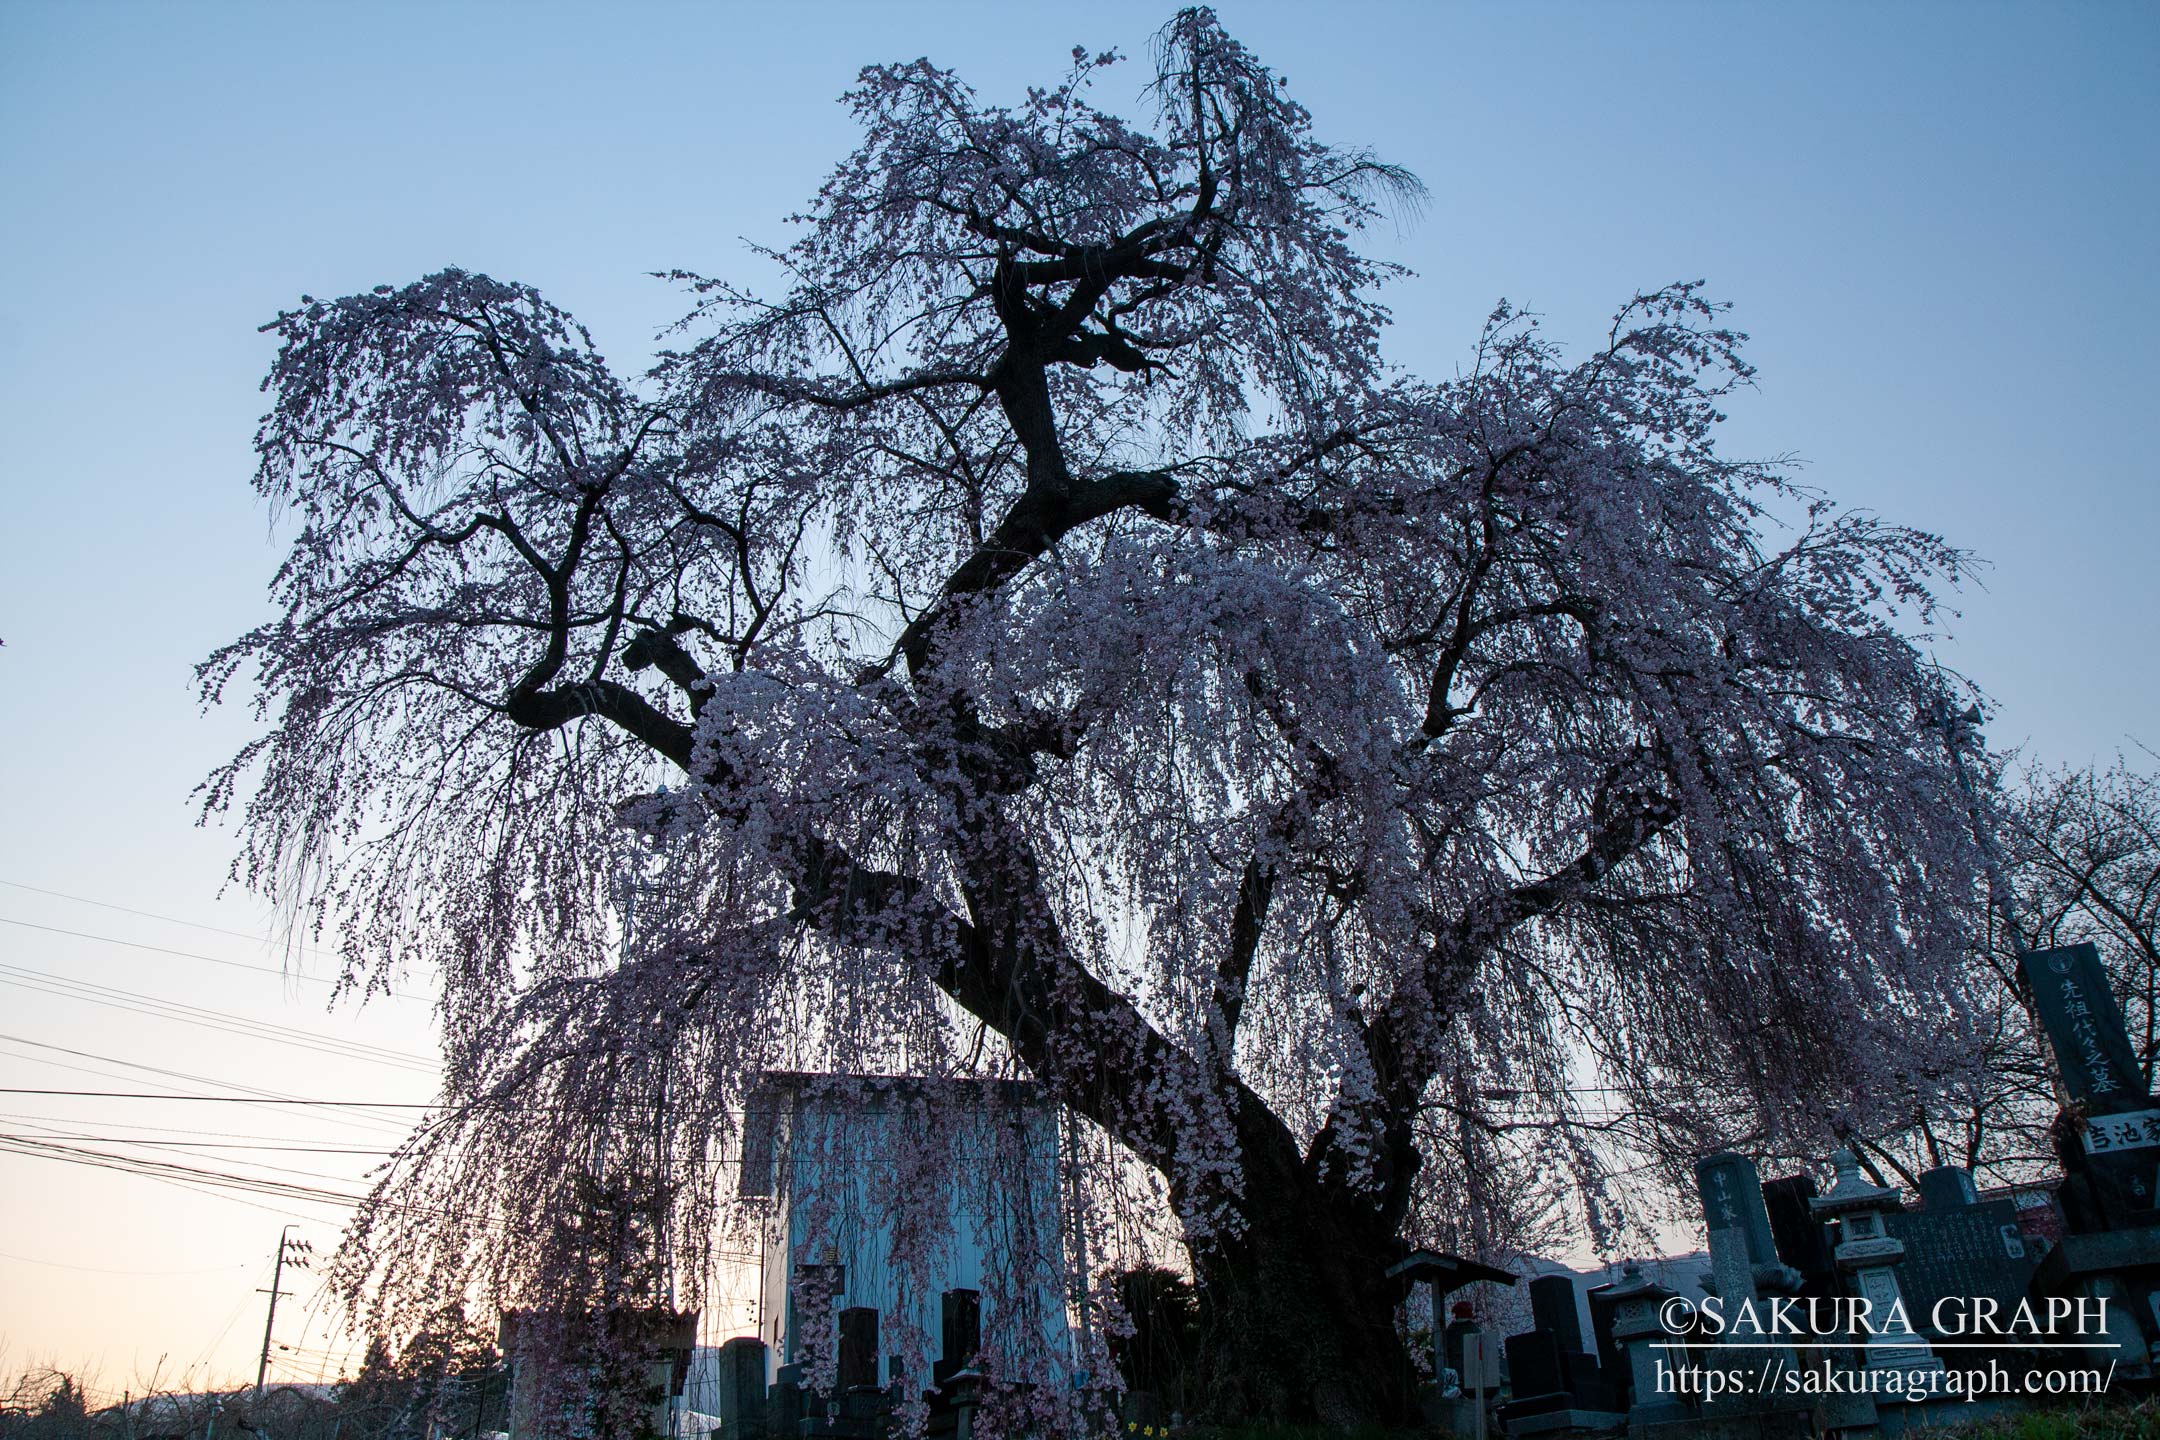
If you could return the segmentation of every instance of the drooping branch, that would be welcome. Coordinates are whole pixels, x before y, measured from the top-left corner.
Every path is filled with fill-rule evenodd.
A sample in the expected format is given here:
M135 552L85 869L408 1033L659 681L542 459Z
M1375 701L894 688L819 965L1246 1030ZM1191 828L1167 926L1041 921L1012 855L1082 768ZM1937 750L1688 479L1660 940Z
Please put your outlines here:
M1654 840L1680 817L1677 805L1662 793L1637 786L1620 795L1622 773L1638 771L1633 764L1616 770L1605 790L1604 816L1582 850L1571 862L1537 879L1511 886L1467 908L1436 936L1415 979L1386 999L1378 1014L1360 1026L1360 1036L1374 1081L1373 1090L1338 1105L1306 1150L1307 1169L1343 1184L1362 1174L1382 1214L1401 1216L1420 1162L1412 1124L1426 1091L1447 1058L1442 1044L1465 987L1512 930L1591 893L1604 877ZM1378 1154L1369 1171L1345 1160L1344 1145L1358 1135L1379 1138Z
M1251 976L1252 967L1265 932L1268 912L1277 880L1277 867L1271 859L1257 855L1247 861L1240 875L1236 903L1231 917L1226 954L1214 981L1215 1011L1219 1026L1213 1045L1222 1063L1229 1063Z

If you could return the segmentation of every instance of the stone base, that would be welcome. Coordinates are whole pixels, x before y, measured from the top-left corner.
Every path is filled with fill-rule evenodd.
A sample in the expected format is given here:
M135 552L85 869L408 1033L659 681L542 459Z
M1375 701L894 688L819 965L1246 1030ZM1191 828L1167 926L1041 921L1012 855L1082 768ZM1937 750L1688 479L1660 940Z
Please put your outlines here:
M1563 1408L1543 1411L1532 1415L1512 1416L1504 1420L1503 1431L1508 1436L1522 1436L1560 1431L1577 1432L1619 1432L1627 1427L1628 1417L1623 1412Z
M1459 1437L1474 1437L1478 1432L1477 1411L1484 1401L1465 1397L1445 1398L1436 1389L1428 1387L1420 1393L1420 1407L1428 1427ZM1491 1440L1498 1440L1506 1433L1500 1420L1488 1407L1484 1422L1484 1434Z
M1884 1417L1875 1397L1864 1394L1834 1394L1818 1397L1813 1414L1814 1427L1821 1432L1854 1431L1875 1429Z
M2160 1269L2160 1226L2144 1227L2065 1235L2041 1262L2034 1284L2045 1294L2070 1294L2074 1280L2097 1274L2124 1271Z
M1923 1431L1936 1436L1949 1427L1967 1428L1984 1419L2027 1413L2033 1402L2023 1397L1990 1397L1973 1401L1956 1398L1944 1398L1918 1402L1885 1402L1880 1406L1878 1436L1889 1437L1912 1431Z
M1805 1410L1782 1410L1732 1411L1693 1418L1643 1425L1630 1423L1627 1440L1811 1440L1816 1431L1811 1413Z

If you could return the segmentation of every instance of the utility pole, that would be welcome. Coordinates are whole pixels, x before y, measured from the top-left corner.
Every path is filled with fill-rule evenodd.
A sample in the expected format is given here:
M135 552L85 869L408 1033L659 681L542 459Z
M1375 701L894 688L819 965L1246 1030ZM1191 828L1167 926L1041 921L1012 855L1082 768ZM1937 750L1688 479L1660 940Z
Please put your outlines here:
M280 1297L282 1269L290 1254L296 1267L305 1268L305 1256L313 1249L305 1241L293 1241L288 1234L295 1226L288 1224L281 1229L273 1275L273 1282L268 1292L269 1302L250 1415L257 1433L263 1433L261 1406L277 1302Z

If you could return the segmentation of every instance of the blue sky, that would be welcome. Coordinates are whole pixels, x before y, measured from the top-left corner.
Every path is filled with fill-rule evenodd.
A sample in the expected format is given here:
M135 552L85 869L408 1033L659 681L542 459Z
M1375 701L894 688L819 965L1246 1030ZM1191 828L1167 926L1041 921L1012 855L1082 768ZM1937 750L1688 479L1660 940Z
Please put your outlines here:
M1103 82L1104 103L1129 102L1166 5L132 5L0 3L0 516L0 916L104 938L0 926L0 962L423 1054L431 1044L422 1003L326 1018L321 986L114 944L115 939L277 967L259 906L218 892L232 838L193 826L189 788L248 732L245 713L195 714L190 665L262 615L273 532L246 485L270 342L255 327L303 293L338 294L456 264L535 284L583 318L618 362L635 366L682 301L648 271L751 274L741 238L774 241L854 135L837 97L862 63L928 54L999 99L1058 75L1073 44L1142 57ZM1635 290L1702 276L1752 335L1760 388L1734 403L1728 449L1802 459L1805 479L1846 503L1938 531L1989 561L1937 652L1998 700L1991 738L2056 763L2160 741L2150 558L2160 523L2151 427L2160 325L2160 8L2149 5L1230 5L1230 29L1287 76L1328 140L1369 145L1424 177L1433 200L1421 221L1372 240L1420 273L1395 292L1394 359L1431 374L1463 362L1480 320L1500 296L1545 314L1554 335L1582 345ZM275 1214L144 1180L0 1153L0 1371L35 1359L97 1360L116 1389L165 1355L231 1374L252 1370L253 1309L209 1345L290 1215L330 1241L336 1212L255 1197ZM426 1076L2 985L6 1034L294 1093L424 1099ZM240 1132L183 1107L0 1095L52 1132L141 1123ZM50 1066L54 1052L0 1042L0 1086L128 1088ZM332 1146L324 1125L287 1113L250 1134ZM26 884L241 933L194 930L19 888ZM362 1158L319 1155L306 1169L358 1176ZM317 1322L294 1356L327 1346Z

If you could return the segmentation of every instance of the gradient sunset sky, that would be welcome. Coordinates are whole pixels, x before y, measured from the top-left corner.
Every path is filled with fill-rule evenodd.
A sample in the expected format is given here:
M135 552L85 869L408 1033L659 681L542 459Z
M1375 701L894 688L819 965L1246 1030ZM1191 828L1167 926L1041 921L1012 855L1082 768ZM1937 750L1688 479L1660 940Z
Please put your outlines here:
M351 1194L411 1111L20 1094L49 1088L424 1103L435 1051L425 975L406 978L403 997L328 1014L321 957L277 949L262 906L221 888L234 837L195 825L190 788L252 731L244 707L197 715L191 665L263 615L277 536L246 485L271 341L255 328L295 299L403 282L450 263L534 284L586 321L617 365L635 369L684 300L649 271L747 275L742 238L773 243L855 136L837 98L863 63L929 55L998 100L1059 77L1073 45L1124 50L1097 99L1135 111L1162 5L123 4L4 0L0 18L0 880L0 1133ZM1579 349L1636 290L1703 276L1751 334L1760 390L1738 397L1725 444L1736 455L1793 455L1838 500L1940 532L1989 561L1935 651L1999 703L1989 737L2047 763L2084 763L2160 742L2153 552L2160 526L2153 423L2160 328L2160 6L1987 4L1224 5L1229 29L1287 76L1327 141L1370 145L1428 182L1427 214L1370 242L1420 272L1394 291L1393 358L1430 375L1464 364L1481 319L1504 295ZM0 1374L47 1361L90 1369L101 1394L163 1382L252 1379L271 1250L284 1223L329 1250L340 1207L0 1152ZM278 1328L277 1377L334 1376L351 1347L302 1278ZM715 1338L741 1329L740 1309L706 1317Z

